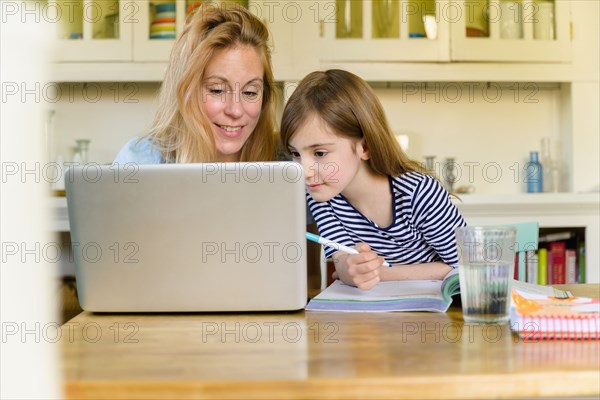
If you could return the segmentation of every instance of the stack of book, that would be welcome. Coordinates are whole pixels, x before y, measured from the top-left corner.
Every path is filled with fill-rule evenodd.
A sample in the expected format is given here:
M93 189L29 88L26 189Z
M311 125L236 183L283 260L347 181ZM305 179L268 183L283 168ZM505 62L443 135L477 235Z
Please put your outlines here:
M543 285L550 284L564 284L585 283L586 279L585 274L585 244L574 231L566 231L562 232L551 233L539 236L539 246L537 250L529 250L526 254L526 266L525 281L531 283ZM517 266L515 272L517 275Z
M526 340L549 339L559 340L563 339L596 340L600 339L600 299L596 298L574 297L561 298L529 292L513 287L510 317L511 329L517 333Z

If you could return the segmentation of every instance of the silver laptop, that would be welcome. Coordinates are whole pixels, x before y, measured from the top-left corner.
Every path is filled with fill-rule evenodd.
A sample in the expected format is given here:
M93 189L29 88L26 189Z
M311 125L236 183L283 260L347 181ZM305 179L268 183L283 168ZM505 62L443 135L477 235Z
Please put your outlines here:
M83 309L96 312L170 312L273 311L302 309L307 301L305 185L301 165L289 162L259 163L218 163L155 165L89 165L70 168L65 177L79 301Z

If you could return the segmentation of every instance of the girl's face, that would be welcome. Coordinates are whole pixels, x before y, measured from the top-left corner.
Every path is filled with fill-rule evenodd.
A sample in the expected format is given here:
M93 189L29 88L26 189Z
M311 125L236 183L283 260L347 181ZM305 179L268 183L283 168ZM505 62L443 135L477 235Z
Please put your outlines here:
M289 142L289 150L294 161L301 163L305 174L306 188L313 198L318 202L328 201L339 194L351 191L360 182L355 179L362 169L367 168L364 162L369 157L361 142L337 135L318 115L312 114L295 134L291 138Z
M212 133L215 141L217 154L217 161L239 161L242 146L253 132L260 117L262 105L264 69L258 51L251 46L237 46L216 51L212 59L206 67L202 93L202 108L212 127Z

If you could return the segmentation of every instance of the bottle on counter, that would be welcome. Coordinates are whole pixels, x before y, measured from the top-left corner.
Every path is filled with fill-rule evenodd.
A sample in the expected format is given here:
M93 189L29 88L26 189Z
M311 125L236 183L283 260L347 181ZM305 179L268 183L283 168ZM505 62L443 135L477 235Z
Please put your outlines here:
M527 193L539 193L543 192L544 188L543 183L543 169L542 165L539 160L537 151L530 151L530 159L525 168L525 180L527 187Z
M560 192L562 188L562 172L560 157L560 146L558 142L554 142L549 138L542 138L541 145L541 161L543 169L543 186L544 192Z
M74 159L73 161L79 163L83 164L87 164L89 161L88 157L89 153L89 148L90 140L88 139L77 139L76 142L76 151ZM75 158L78 158L77 161Z
M443 182L444 186L449 193L454 193L454 185L458 180L457 170L456 169L457 165L454 158L449 157L445 159L443 168L442 173Z

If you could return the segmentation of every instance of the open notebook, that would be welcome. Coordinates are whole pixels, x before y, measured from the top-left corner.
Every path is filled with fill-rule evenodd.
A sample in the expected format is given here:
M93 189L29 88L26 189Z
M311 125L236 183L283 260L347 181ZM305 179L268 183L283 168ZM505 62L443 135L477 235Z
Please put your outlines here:
M459 293L459 279L458 270L456 269L447 274L444 280L421 280L380 282L373 288L366 291L344 284L338 279L326 289L310 301L305 309L311 311L341 311L366 312L415 311L446 312L452 302L452 296Z
M334 281L330 286L310 301L305 309L311 311L334 311L367 312L418 311L446 312L452 303L452 297L460 293L459 276L458 269L454 269L442 280L416 280L380 282L373 288L366 291L345 284L338 280ZM572 297L571 293L549 286L543 286L512 280L512 287L533 295L550 296L557 298L567 298Z

